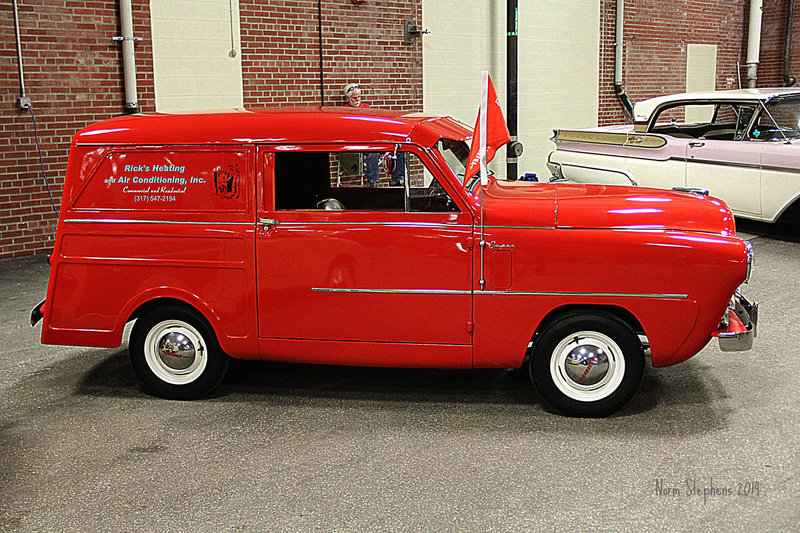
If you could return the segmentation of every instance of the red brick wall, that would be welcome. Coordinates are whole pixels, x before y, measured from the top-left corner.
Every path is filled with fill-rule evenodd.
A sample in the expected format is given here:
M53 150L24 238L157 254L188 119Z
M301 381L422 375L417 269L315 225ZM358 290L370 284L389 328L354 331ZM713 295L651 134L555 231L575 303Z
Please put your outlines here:
M624 30L623 85L632 102L655 96L685 91L687 44L709 44L717 46L717 90L738 88L736 62L744 65L746 58L750 0L675 0L667 3L662 0L626 0L625 5ZM783 52L788 0L763 0L761 59L758 71L758 86L782 86ZM601 0L600 100L598 120L599 125L627 122L620 103L614 93L614 47L616 0ZM794 45L792 55L793 72L800 70L800 45ZM795 9L795 42L800 41L800 9ZM746 86L746 70L742 68L741 77L742 85Z
M38 128L44 166L56 206L59 207L71 138L77 130L91 123L120 114L124 111L120 45L111 38L120 34L116 0L77 1L69 0L20 0L19 17L26 91L31 100ZM20 111L16 104L20 89L11 2L4 2L0 11L0 39L4 43L0 57L0 258L50 252L57 222L42 174L34 137L34 128L30 112ZM140 106L143 110L154 110L154 102L148 0L136 0L134 8L135 34L144 39L136 44Z
M758 71L758 86L784 86L784 65L785 39L788 20L787 16L789 0L764 0L764 9L762 17L762 37L760 51L760 63ZM793 25L792 46L790 58L789 76L798 79L794 86L800 86L800 2L795 1Z
M71 136L83 126L124 112L120 45L111 39L119 34L117 0L20 0L20 22L27 89L38 121L45 168L58 206ZM405 17L421 23L421 0L369 0L355 4L350 0L322 0L325 99L328 106L341 104L341 86L350 81L359 83L369 105L414 111L422 108L422 56L420 39L407 46L401 38ZM686 44L691 43L718 45L717 88L736 87L735 61L744 61L749 0L630 0L626 1L624 86L632 100L685 90ZM240 0L244 101L246 106L316 104L320 103L317 10L317 0ZM0 52L0 231L0 258L50 252L56 222L39 167L30 115L15 106L19 88L11 1L0 6L0 37L5 45ZM765 0L759 85L782 85L783 53L788 0ZM600 124L624 122L624 116L613 92L615 0L601 0ZM142 111L154 111L154 95L149 0L134 0L135 34L144 40L136 42L139 106ZM800 77L800 5L794 20L793 76Z
M83 126L124 112L120 46L111 38L119 34L117 0L20 0L20 25L27 94L32 98L47 176L58 207L71 137ZM397 109L422 110L422 57L420 40L412 44L403 44L403 22L406 17L421 22L421 0L369 1L356 5L349 0L322 0L325 99L328 106L341 104L341 86L350 81L358 82L369 105ZM318 104L320 99L317 6L316 0L240 0L244 101L246 106ZM0 86L3 90L0 114L0 258L49 252L55 232L56 222L38 162L30 113L19 111L15 103L19 90L12 9L8 1L0 12L0 36L6 45L0 53ZM136 55L140 110L154 111L154 95L149 0L134 0L135 35L143 40L136 43Z
M421 0L369 0L356 5L349 0L322 0L322 17L324 90L326 105L342 105L341 89L347 82L359 83L362 90L362 100L373 106L402 110L422 110L422 52L420 38L412 44L403 43L403 24L406 17L421 23ZM318 5L316 0L240 0L244 101L246 106L320 104Z

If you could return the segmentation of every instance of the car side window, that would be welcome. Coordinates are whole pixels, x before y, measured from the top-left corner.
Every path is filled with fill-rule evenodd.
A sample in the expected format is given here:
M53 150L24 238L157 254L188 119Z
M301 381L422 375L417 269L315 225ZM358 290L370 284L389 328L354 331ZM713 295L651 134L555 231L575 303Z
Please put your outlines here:
M716 140L741 140L755 111L754 105L724 102L715 104L699 103L682 104L663 109L659 113L651 130L654 133L660 133L682 138L698 138Z
M276 152L274 160L275 180L275 209L280 210L372 211L397 212L415 212L460 211L446 191L414 153L401 151L369 151L365 152L347 151L294 151L290 152Z

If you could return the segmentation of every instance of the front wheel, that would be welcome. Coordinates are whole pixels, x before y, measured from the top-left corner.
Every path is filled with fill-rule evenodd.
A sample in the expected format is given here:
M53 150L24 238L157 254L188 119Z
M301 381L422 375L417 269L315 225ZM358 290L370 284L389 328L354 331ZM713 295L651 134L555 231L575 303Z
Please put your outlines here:
M170 305L154 309L137 320L131 333L129 349L132 364L139 377L152 392L163 398L185 400L195 399L210 393L222 380L228 368L228 357L221 349L211 327L198 313L179 306Z
M537 341L529 365L532 381L545 399L558 410L572 416L597 417L606 416L616 411L629 401L641 384L644 368L644 353L636 333L626 324L612 315L599 313L568 314L552 322L546 327Z

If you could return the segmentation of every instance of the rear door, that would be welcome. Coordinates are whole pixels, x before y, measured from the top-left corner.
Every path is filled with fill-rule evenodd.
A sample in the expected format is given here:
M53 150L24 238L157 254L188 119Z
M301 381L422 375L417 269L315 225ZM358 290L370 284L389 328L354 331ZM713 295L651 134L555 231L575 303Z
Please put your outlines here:
M734 212L755 215L761 215L761 154L763 143L741 140L719 140L700 138L687 143L687 174L686 185L692 187L708 188L711 195L724 200Z

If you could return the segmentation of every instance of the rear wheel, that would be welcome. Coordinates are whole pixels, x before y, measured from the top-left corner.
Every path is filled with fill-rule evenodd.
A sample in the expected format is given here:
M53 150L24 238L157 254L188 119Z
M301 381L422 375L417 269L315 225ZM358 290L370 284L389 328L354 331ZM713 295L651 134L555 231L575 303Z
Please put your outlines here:
M228 357L222 351L212 329L200 314L183 307L171 305L154 309L137 320L131 333L129 351L133 367L146 386L156 395L164 398L186 400L199 398L211 392L222 380L228 368Z
M573 416L597 417L606 416L616 411L629 401L641 384L644 368L644 353L637 335L627 324L610 314L598 312L567 314L550 323L545 329L536 343L529 365L532 381L545 399L558 410Z

